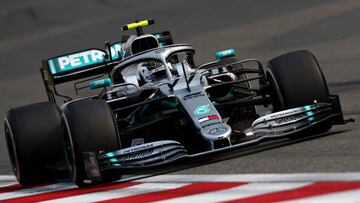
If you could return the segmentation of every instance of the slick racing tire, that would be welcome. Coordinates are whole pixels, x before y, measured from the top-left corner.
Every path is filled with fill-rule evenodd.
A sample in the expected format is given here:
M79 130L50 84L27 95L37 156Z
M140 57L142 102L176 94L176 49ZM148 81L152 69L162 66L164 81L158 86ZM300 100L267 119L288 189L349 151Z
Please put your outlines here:
M120 141L115 120L112 111L106 101L93 99L95 100L83 100L68 104L64 109L63 116L68 133L65 137L65 146L67 150L67 159L69 163L70 174L75 184L81 187L96 183L87 180L83 156L83 152L95 152L106 151L104 152L119 150L120 148ZM102 174L103 175L101 183L121 178L119 174Z
M267 78L272 84L274 91L274 107L275 111L283 110L307 105L314 104L314 102L328 102L329 94L327 83L317 60L313 54L306 50L301 50L288 53L277 57L269 61L267 72ZM318 132L323 132L329 130L331 127L331 123L323 123Z
M283 109L293 108L306 105L313 104L315 100L318 102L328 102L329 94L327 84L324 77L317 60L310 51L302 50L285 54L275 58L270 61L268 66L267 75L274 84L279 101L282 108Z
M64 130L61 119L61 115L56 105L52 103L46 102L44 103L38 103L12 109L9 110L5 118L5 125L4 125L6 141L11 164L15 175L18 181L22 185L32 185L52 181L56 179L65 177L67 174L66 164L61 165L64 161L64 155L62 146L64 134Z

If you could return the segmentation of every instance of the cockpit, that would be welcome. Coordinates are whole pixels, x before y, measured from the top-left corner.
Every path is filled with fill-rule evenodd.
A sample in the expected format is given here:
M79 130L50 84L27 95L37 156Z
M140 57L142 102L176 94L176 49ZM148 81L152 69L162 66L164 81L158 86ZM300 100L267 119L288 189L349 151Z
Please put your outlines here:
M181 52L176 52L168 56L166 60L167 64L176 72L178 77L183 76L184 76L184 70L187 75L193 73L195 70L195 65L193 57L194 57L194 53L189 51L179 51Z
M130 83L134 84L139 87L145 84L150 83L155 83L160 82L164 80L170 80L179 77L184 77L184 71L186 75L190 74L195 71L195 65L193 59L194 52L190 49L183 49L190 47L183 45L177 45L173 47L167 47L151 50L143 53L137 57L136 56L127 63L122 63L117 66L114 71L113 76L113 80L115 84L124 83Z
M138 68L140 75L144 81L149 82L154 82L163 80L167 78L166 68L165 65L160 62L156 61L146 61L148 62L143 62L138 64Z

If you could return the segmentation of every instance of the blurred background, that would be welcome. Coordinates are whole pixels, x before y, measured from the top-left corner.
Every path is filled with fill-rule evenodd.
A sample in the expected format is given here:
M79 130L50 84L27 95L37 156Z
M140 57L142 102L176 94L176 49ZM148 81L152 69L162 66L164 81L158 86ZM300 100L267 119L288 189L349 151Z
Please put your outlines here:
M88 48L103 48L104 41L116 42L121 38L120 26L138 19L154 18L156 22L155 26L146 27L144 32L171 31L175 42L192 44L196 50L196 60L197 64L213 59L215 51L234 48L239 59L257 58L265 63L272 58L289 51L307 49L313 52L320 62L332 93L340 94L345 116L360 120L360 45L360 0L299 0L295 1L281 0L243 0L233 1L229 0L215 1L198 0L194 1L183 0L45 0L1 0L0 5L0 115L2 119L9 108L47 100L39 72L41 60L53 56ZM288 172L339 172L360 170L360 132L358 122L345 126L333 128L329 136L226 161L184 171L180 173L265 173ZM7 156L2 124L0 127L0 174L11 173Z

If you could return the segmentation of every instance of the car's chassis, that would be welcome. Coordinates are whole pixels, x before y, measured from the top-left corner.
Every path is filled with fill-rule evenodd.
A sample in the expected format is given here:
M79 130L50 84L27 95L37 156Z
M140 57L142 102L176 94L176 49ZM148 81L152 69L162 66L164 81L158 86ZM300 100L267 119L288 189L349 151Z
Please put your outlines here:
M88 181L93 182L102 181L102 174L116 171L121 174L143 173L167 171L186 167L218 155L222 155L244 150L267 140L294 138L314 134L324 125L343 124L347 122L343 118L338 96L330 95L327 103L314 101L314 103L306 106L279 111L260 117L256 114L255 105L273 106L274 100L271 94L271 84L265 81L263 68L260 62L256 60L248 60L214 67L202 67L186 82L187 78L178 79L156 86L155 90L148 87L147 100L130 105L119 106L115 103L109 102L117 119L124 149L115 151L83 152L85 168ZM225 99L217 98L216 100L211 98L211 88L244 84L248 85L241 86L241 92L237 98ZM235 129L238 121L232 121L231 127L222 120L225 116L231 117L234 107L241 107L240 111L247 112L246 116L242 115L241 120L251 120L253 124L247 129ZM217 75L229 73L236 73L237 78L245 78L228 81L217 80L218 83L204 87L201 83L196 83L192 81L201 81L202 77L216 77ZM158 108L147 114L151 118L144 122L136 121L135 114L141 111L144 113L139 117L146 117L144 108L148 108L155 105ZM210 113L206 112L204 116L196 116L196 110L205 103ZM242 63L254 62L258 65L256 69L245 69ZM259 81L259 88L250 88L249 81ZM250 73L258 75L250 78L242 76ZM165 124L175 123L169 126L168 131L164 130ZM138 139L143 140L138 144L132 143ZM136 125L129 124L132 118ZM213 70L217 70L216 74L211 74ZM179 127L183 122L188 124ZM164 135L154 136L159 133ZM153 125L155 130L151 131ZM182 87L178 88L179 83ZM227 122L231 119L227 118Z

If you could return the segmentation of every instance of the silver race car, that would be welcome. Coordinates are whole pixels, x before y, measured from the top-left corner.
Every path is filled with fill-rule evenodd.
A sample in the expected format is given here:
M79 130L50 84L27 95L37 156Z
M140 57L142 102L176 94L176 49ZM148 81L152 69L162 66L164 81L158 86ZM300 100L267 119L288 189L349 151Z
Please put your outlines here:
M50 58L42 61L41 73L48 98L47 102L32 104L9 110L5 118L5 134L10 158L15 175L21 184L27 185L64 178L69 175L78 186L83 186L116 180L125 174L163 172L208 161L226 154L233 154L273 139L296 139L328 131L335 124L344 124L352 120L344 120L338 96L330 94L319 64L313 54L305 50L291 52L274 58L264 65L257 59L236 60L234 49L216 52L214 61L199 65L194 62L195 49L189 44L174 44L169 31L152 34L144 34L142 27L154 24L154 20L146 20L122 26L122 31L136 29L136 35L124 36L120 42L112 44L105 42L105 50L90 49ZM73 84L75 97L64 94L58 87L68 83ZM85 91L91 92L91 96L75 96Z

